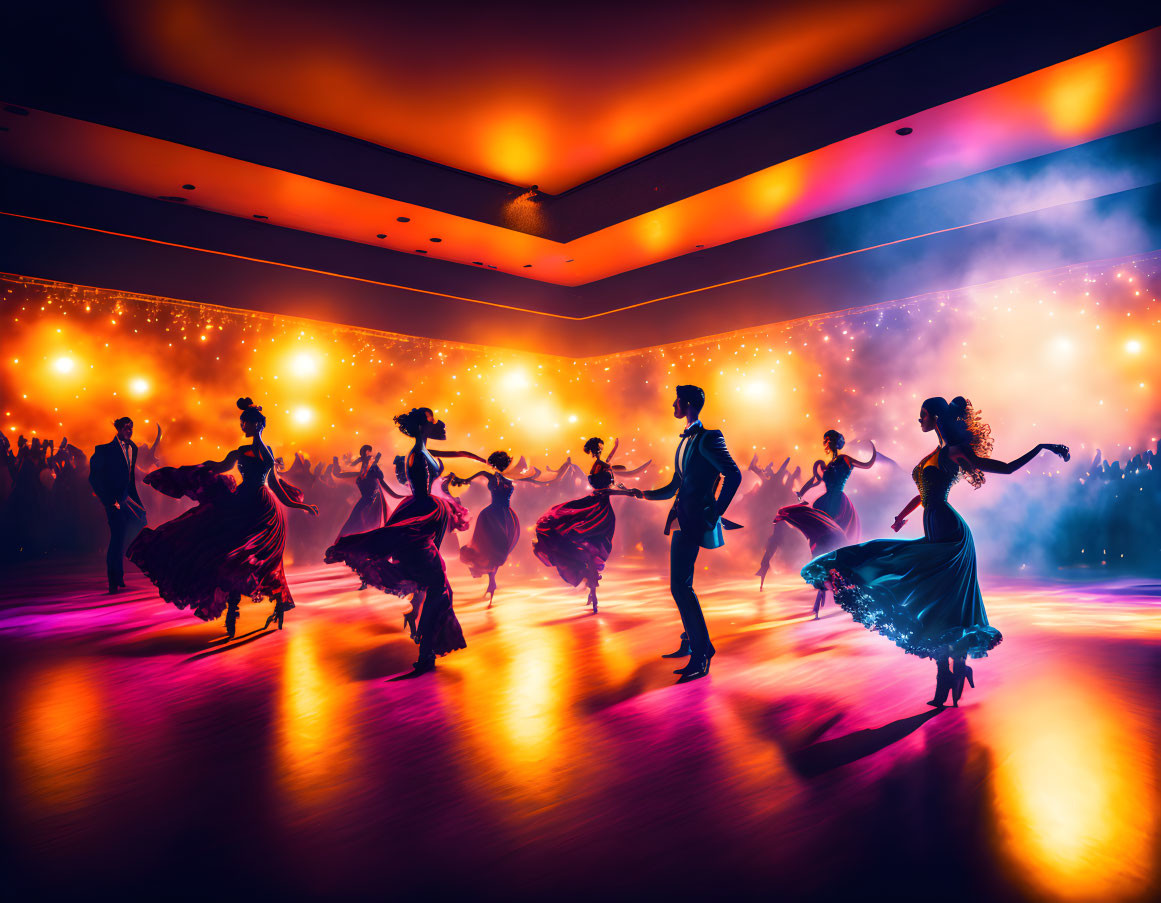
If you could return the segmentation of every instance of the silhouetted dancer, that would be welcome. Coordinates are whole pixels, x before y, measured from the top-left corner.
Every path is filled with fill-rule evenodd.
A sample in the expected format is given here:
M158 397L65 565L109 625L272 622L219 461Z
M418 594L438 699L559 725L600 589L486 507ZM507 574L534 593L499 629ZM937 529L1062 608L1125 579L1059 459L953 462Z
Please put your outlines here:
M860 523L856 509L843 490L854 468L868 469L877 461L878 454L872 441L872 457L867 461L860 461L840 452L846 443L842 433L832 429L825 432L822 441L824 452L831 457L828 463L821 460L815 462L811 479L795 492L800 501L805 493L821 483L826 490L809 505L802 503L781 508L774 519L774 523L785 522L800 531L809 542L812 558L841 546L857 543L859 539ZM817 620L825 598L826 590L817 591L813 611Z
M415 675L435 670L435 657L467 647L462 630L454 611L452 593L439 547L447 529L464 530L469 526L468 512L457 500L432 494L432 486L443 471L442 457L466 457L486 464L483 458L470 452L427 449L428 440L446 440L446 424L435 419L431 408L415 408L394 418L399 430L416 441L403 464L412 495L402 501L382 528L339 538L325 553L327 563L343 562L356 571L363 581L389 594L405 597L425 592L416 630L419 640L419 657L412 670Z
M681 617L684 629L681 648L670 656L690 654L690 662L677 672L683 682L707 676L715 652L693 583L696 560L700 548L712 549L724 545L723 529L736 529L741 526L722 518L741 482L741 472L729 453L721 431L705 429L699 417L705 401L705 391L693 385L678 385L673 406L673 417L687 421L675 455L674 476L665 487L648 491L634 490L636 495L652 500L675 499L666 520L665 533L671 534L670 577L671 591Z
M181 609L189 608L203 621L215 620L225 611L226 636L233 639L242 595L256 602L271 598L275 607L265 626L275 622L282 630L285 611L295 607L282 564L286 534L286 517L280 505L317 515L318 508L303 502L300 490L277 477L274 455L261 436L268 422L260 407L248 398L238 398L239 427L252 442L231 451L222 461L189 466L160 468L147 475L144 483L172 498L188 497L199 504L157 528L144 530L129 547L128 557L151 579L163 600ZM227 473L236 467L242 476L240 485Z
M593 456L594 462L587 478L592 490L591 494L556 505L538 519L535 527L534 554L545 564L556 569L563 580L574 587L584 583L589 589L587 600L594 614L598 611L597 587L604 567L611 552L616 522L610 499L613 495L628 495L640 498L639 490L629 490L621 486L613 488L615 471L625 471L624 467L612 465L602 457L605 442L597 436L586 441L583 451Z
M146 526L146 515L138 491L136 480L137 446L132 442L133 422L129 417L119 417L113 424L116 430L114 441L96 447L90 460L89 483L104 506L110 533L110 539L106 557L108 593L116 593L126 586L124 579L124 560L129 533L132 529Z
M983 657L1003 639L1001 633L989 624L978 582L975 544L966 523L948 503L949 489L962 475L975 489L983 485L985 473L1010 474L1022 468L1045 449L1069 461L1068 446L1040 444L1016 460L1005 463L988 458L992 448L990 429L962 395L949 402L940 396L924 400L919 416L921 430L937 432L940 444L915 467L912 476L919 492L896 517L891 529L898 532L915 509L923 506L924 538L915 540L875 540L838 549L814 559L802 569L802 577L817 589L831 589L837 604L864 626L887 637L907 653L937 661L937 685L930 706L943 706L949 694L957 706L965 682L974 687L972 669L966 666L967 657Z

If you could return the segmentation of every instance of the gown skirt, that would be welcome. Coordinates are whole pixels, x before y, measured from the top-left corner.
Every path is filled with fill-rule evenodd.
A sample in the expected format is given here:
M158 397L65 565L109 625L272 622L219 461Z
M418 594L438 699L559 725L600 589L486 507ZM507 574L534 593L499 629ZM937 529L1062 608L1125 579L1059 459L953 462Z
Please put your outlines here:
M612 549L612 541L615 529L615 517L609 494L599 491L590 495L556 505L537 520L533 552L545 564L556 569L563 580L573 586L586 582L592 587L596 586Z
M477 578L495 572L505 563L519 540L520 524L516 513L507 504L489 504L478 514L470 543L459 549L459 560L468 567L473 577Z
M832 588L836 603L864 627L884 635L910 654L928 658L981 658L1002 641L1001 633L989 625L978 582L975 546L967 523L944 501L923 508L924 538L915 540L878 540L842 547L813 559L801 571L803 578L817 589Z
M813 505L804 503L780 508L773 523L784 522L798 529L810 543L811 554L816 556L846 544L856 543L860 535L860 522L855 508L845 493L841 491L837 493L827 493L817 499Z
M162 599L180 609L189 608L201 620L214 620L224 613L232 594L248 595L254 603L268 598L284 609L295 607L282 566L287 531L285 513L265 483L237 482L231 475L217 473L203 465L158 468L145 476L143 482L168 497L193 499L197 505L156 528L144 527L125 554L157 587ZM302 495L296 488L282 480L282 485L292 499L300 502Z
M452 606L452 594L439 546L448 530L466 530L469 525L469 512L456 500L441 496L409 496L401 502L382 527L341 537L326 551L325 560L329 563L343 562L356 572L362 580L388 594L407 598L422 589L426 592L422 622L429 625L430 637L422 637L422 645L438 656L467 647L463 632Z

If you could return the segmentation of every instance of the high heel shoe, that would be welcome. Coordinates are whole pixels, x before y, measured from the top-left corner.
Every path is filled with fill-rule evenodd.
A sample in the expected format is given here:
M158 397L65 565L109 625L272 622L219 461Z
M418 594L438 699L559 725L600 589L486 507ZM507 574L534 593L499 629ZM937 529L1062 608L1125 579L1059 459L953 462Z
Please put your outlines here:
M946 659L939 659L937 663L937 683L933 698L927 704L940 709L946 705L946 701L953 688L953 676Z
M416 612L413 610L403 616L404 627L409 630L411 639L418 644L419 639L417 631L416 618Z
M236 625L239 615L239 609L232 604L227 611L225 619L225 626L227 639L232 639L235 637Z
M965 659L957 659L954 664L952 692L953 707L958 707L958 701L962 695L965 679L967 684L974 689L974 675L971 667L966 665Z
M595 589L590 588L588 599L588 604L590 604L594 615L598 610L598 602Z
M280 605L276 604L275 609L267 619L263 629L268 629L273 622L277 622L277 628L282 631L284 623L284 615L285 609Z
M813 610L814 620L818 620L820 611L825 601L825 596L826 590L819 590L816 595L816 598Z

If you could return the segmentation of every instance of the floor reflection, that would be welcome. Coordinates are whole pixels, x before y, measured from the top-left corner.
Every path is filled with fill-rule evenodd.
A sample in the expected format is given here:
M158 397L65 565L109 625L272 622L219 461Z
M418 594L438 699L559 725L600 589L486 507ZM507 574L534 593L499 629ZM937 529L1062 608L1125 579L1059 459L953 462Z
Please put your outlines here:
M719 652L709 680L678 686L667 658L680 630L662 573L632 562L613 567L602 582L601 612L588 614L581 594L536 576L506 584L489 610L477 582L452 580L469 648L440 661L436 676L389 683L414 660L415 647L401 627L406 603L364 590L342 569L296 568L291 575L298 604L281 631L263 629L267 606L244 606L237 640L160 603L140 579L111 605L95 568L29 565L0 592L0 671L3 675L3 870L19 889L38 894L153 893L180 877L186 894L224 898L412 895L582 898L636 894L976 900L1148 900L1158 894L1158 666L1161 661L1161 597L1149 586L987 580L989 615L1005 634L1005 643L979 665L960 709L929 709L934 669L864 631L832 607L810 621L811 593L789 578L759 593L751 582L706 577L703 598Z

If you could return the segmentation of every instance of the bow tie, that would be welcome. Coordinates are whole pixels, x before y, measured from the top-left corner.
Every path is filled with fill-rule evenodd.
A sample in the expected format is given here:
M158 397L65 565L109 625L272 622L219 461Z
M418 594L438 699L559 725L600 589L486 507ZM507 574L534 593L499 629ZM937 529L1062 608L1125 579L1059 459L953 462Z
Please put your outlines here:
M697 433L701 428L700 426L696 425L691 425L679 435L682 439L687 438Z

